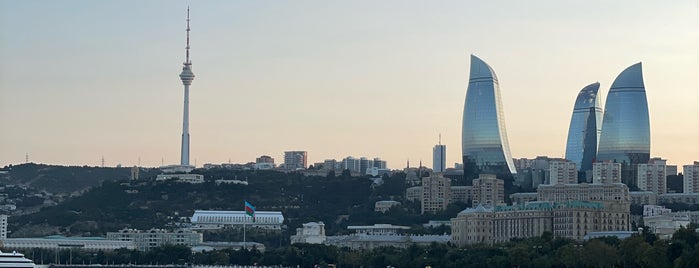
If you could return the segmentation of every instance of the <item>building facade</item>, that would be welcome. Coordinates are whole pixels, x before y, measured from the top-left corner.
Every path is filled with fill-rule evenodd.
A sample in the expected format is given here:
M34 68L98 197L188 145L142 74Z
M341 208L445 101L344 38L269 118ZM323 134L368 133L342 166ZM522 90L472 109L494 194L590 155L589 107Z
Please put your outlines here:
M597 82L584 87L579 93L576 99L570 124L566 146L565 158L575 163L579 171L585 171L592 170L592 165L597 153L597 149L602 123L602 109L598 95L600 84Z
M616 163L609 161L603 162L597 162L593 164L593 183L598 184L621 183L621 163Z
M191 247L199 244L203 242L203 235L194 231L186 230L169 231L161 229L142 230L130 229L123 229L117 232L107 232L107 239L121 241L129 241L134 243L136 249L144 251L165 245L182 245Z
M693 165L683 165L683 193L699 193L699 161L694 161Z
M650 128L648 106L642 71L641 62L627 68L616 77L607 95L597 156L597 160L601 161L608 160L622 164L622 181L628 185L635 185L632 181L636 179L636 165L649 162L650 156Z
M230 227L243 227L244 225L249 227L266 229L281 230L284 220L282 213L277 211L255 211L255 219L247 215L245 211L223 211L201 210L196 210L191 218L192 229L218 229Z
M451 179L442 176L438 174L434 174L431 176L422 178L422 184L421 189L422 193L421 206L421 214L430 213L434 213L445 210L451 201Z
M308 158L306 151L286 151L284 154L284 168L287 170L292 170L303 169L307 168L307 164Z
M667 179L666 168L666 161L659 158L653 158L647 163L638 164L637 167L637 184L636 184L641 191L649 191L653 192L657 194L663 194L667 193L667 188L666 183Z
M503 180L497 179L495 175L491 174L480 174L478 178L473 180L472 199L472 206L475 207L479 205L490 206L501 205L505 203L504 182Z
M474 178L481 173L501 174L506 173L515 175L516 171L510 151L506 129L498 79L492 68L478 57L471 55L471 63L468 88L465 99L462 127L462 150L464 169L464 175L467 181Z
M446 169L446 145L439 144L434 146L433 151L433 172L437 172L441 173L445 171Z
M311 222L302 224L302 227L296 229L296 235L292 235L290 239L291 244L303 243L312 244L323 244L326 240L325 230L324 228L324 224L321 220L321 222Z
M132 241L126 241L110 239L106 239L102 237L75 237L53 236L42 238L8 238L0 241L2 247L7 249L18 250L47 249L55 249L59 250L66 249L78 249L86 251L110 251L120 249L136 249L136 244Z
M578 182L578 171L576 167L576 163L571 161L563 160L561 161L551 161L549 164L549 184L553 185L558 184L574 184Z

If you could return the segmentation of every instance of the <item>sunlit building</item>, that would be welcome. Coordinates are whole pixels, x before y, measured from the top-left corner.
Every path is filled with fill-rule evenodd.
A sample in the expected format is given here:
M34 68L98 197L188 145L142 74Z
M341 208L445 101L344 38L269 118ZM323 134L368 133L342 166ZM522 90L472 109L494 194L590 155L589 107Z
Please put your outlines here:
M640 190L645 191L649 191L653 192L657 194L665 194L667 191L666 182L667 178L666 171L666 160L658 158L653 158L647 163L642 163L637 166L638 171L637 174L637 185Z
M693 165L683 165L683 193L699 193L699 161L694 161Z
M574 108L570 124L566 146L565 158L574 162L580 171L587 171L592 169L592 163L596 157L599 138L601 132L602 120L602 110L598 93L600 85L598 82L584 87L579 93L576 99Z
M650 156L650 128L647 98L642 73L642 63L637 63L622 71L613 82L606 99L605 108L597 156L597 160L603 161L608 160L622 164L622 183L632 184L636 177L636 165L643 163L648 163Z
M465 99L462 127L462 150L464 169L464 175L468 182L480 173L501 174L515 174L516 170L510 151L506 130L503 107L501 100L498 78L491 67L478 57L471 55L471 62L469 82Z

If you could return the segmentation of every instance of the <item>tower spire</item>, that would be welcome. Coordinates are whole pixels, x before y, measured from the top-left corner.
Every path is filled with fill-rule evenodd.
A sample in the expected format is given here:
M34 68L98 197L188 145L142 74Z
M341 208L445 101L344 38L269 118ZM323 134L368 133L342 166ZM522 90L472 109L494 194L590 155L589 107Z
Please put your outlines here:
M186 31L186 60L184 64L187 65L191 65L191 62L189 57L189 53L190 47L189 43L190 21L190 15L189 17L190 9L188 5L187 11L187 15L186 24L187 24Z

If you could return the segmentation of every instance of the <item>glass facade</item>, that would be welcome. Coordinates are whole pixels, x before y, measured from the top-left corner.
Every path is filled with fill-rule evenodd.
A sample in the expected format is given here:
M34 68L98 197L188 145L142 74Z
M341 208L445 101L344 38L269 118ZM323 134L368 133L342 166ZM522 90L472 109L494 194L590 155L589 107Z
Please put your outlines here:
M503 173L515 174L516 170L510 152L504 119L503 106L501 102L500 91L497 76L490 66L476 56L471 55L471 64L469 82L466 94L462 128L462 147L465 178L473 178L482 173L504 174Z
M633 181L635 165L648 162L650 154L650 129L647 99L643 80L641 63L637 63L624 70L614 81L607 96L597 156L597 161L610 160L622 164L622 180L626 183Z
M592 170L592 164L596 156L599 138L601 132L602 120L602 108L598 97L599 83L593 83L583 88L577 96L569 128L565 158L575 163L579 171L585 171Z

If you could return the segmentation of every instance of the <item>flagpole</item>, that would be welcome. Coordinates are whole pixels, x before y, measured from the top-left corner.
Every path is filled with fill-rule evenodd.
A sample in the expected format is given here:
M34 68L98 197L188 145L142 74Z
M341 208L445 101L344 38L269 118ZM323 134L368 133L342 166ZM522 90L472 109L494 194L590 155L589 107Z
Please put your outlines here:
M246 240L246 224L247 218L244 218L244 223L243 230L244 228L243 237L243 249L245 248Z

